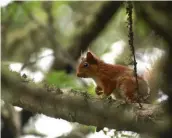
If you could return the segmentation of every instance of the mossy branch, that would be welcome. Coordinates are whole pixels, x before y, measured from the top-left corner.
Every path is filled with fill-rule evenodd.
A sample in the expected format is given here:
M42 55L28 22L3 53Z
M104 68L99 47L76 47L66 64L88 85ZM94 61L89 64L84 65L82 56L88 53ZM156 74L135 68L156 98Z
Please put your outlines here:
M47 88L43 86L23 81L20 76L15 73L11 72L6 69L2 68L2 100L15 106L21 107L29 111L37 113L41 113L51 117L57 118L61 118L71 122L76 122L87 125L112 128L119 130L125 130L137 132L144 132L151 133L160 129L164 128L165 123L164 116L164 111L160 105L155 105L143 104L143 108L141 110L137 104L122 104L118 101L103 100L79 91L69 90L63 90L56 88Z

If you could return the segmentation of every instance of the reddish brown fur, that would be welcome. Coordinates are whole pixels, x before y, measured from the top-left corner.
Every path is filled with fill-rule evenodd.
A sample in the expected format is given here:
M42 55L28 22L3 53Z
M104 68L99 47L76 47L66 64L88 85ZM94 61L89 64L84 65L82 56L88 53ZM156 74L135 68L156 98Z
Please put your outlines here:
M97 85L96 90L95 90L98 95L103 94L103 93L108 96L109 95L113 93L113 95L114 93L116 98L124 99L127 101L133 102L137 101L138 97L136 89L136 82L135 78L133 74L133 70L132 70L126 66L108 64L104 62L97 57L92 53L91 52L87 52L87 57L82 60L77 69L77 75L78 77L91 78L95 81ZM147 84L143 79L142 77L138 76L140 94L144 100L145 95L147 98L148 92L148 88ZM87 67L86 65L88 64L88 66ZM86 67L83 66L85 65L86 66Z

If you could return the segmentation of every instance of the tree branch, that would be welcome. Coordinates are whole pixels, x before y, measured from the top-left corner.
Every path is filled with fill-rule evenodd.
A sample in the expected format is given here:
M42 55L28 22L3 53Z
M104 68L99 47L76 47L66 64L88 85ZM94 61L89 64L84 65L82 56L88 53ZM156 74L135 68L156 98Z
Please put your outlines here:
M143 3L135 3L136 6L135 7L137 16L142 18L148 25L152 29L159 35L163 37L166 42L170 45L172 45L172 36L169 30L170 28L170 27L167 29L163 26L159 24L159 20L156 20L151 17L154 16L151 12L147 12L150 10L145 10L145 8L144 10L145 4L143 8L142 4L143 6ZM170 12L166 12L167 17L166 15L167 18L169 13ZM154 5L150 3L149 2L149 7L150 5L152 6ZM158 7L157 11L161 10Z
M160 129L164 128L166 124L164 112L160 105L154 105L142 104L143 108L139 110L139 106L136 104L127 105L117 101L113 102L114 101L104 100L100 99L82 92L78 92L73 90L62 90L55 88L50 88L48 89L42 86L39 86L33 83L22 82L21 77L15 73L10 72L6 69L2 68L2 98L4 101L13 105L21 107L32 112L41 113L51 117L57 118L61 118L67 120L71 122L77 122L82 124L103 127L113 128L119 130L125 130L137 132L141 133L142 132L151 133Z
M80 53L86 50L87 50L88 47L97 37L104 29L112 18L113 16L119 8L121 6L122 2L112 1L108 1L107 3L106 1L98 13L95 15L94 20L87 29L77 37L78 41L75 42L77 43L72 44L69 49L69 53L74 53L72 54L74 59L78 59L79 56L80 58Z
M122 2L110 1L106 1L108 2L103 3L102 8L101 6L100 11L98 11L94 17L94 20L90 23L88 27L87 27L76 36L76 41L74 41L74 44L73 42L68 50L67 50L69 54L70 54L72 59L77 60L81 55L81 51L84 52L90 45L106 27L107 25L119 8L121 6ZM56 61L56 58L55 60L52 67L54 69L61 69L65 67L67 65L62 61L64 60L60 60L63 62Z

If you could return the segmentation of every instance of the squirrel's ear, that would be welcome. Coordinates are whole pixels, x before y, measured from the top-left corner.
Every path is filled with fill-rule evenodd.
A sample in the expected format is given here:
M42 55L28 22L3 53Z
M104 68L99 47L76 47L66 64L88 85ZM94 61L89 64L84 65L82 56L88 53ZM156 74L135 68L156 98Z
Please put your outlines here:
M87 57L86 57L88 62L92 64L96 64L97 63L97 59L89 50L87 53Z

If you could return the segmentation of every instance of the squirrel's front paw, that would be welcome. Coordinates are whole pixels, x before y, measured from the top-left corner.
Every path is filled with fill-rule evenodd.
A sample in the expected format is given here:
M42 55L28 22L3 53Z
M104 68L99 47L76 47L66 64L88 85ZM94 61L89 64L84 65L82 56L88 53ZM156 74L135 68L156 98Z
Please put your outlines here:
M102 95L103 93L102 89L100 87L96 87L95 91L97 95Z

